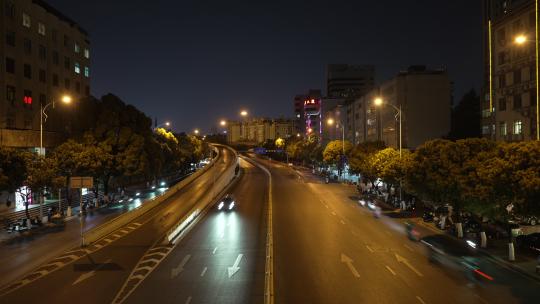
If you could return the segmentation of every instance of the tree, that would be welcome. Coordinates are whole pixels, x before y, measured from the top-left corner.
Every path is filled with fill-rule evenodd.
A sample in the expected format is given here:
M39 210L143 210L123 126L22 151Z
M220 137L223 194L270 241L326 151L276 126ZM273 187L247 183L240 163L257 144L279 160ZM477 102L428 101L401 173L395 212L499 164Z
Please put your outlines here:
M452 110L451 125L451 130L447 137L453 140L469 138L477 138L481 137L481 117L480 98L476 93L474 89L472 89L465 94L458 105Z
M349 141L345 141L344 146L342 140L335 140L328 143L325 148L323 152L323 159L326 163L333 164L339 164L341 161L343 156L349 155L352 149L352 145Z
M403 150L400 158L399 151L393 148L387 148L374 153L372 153L368 158L368 162L374 175L382 179L389 187L398 185L403 181L407 168L410 166L412 154L407 150Z
M385 148L385 143L381 141L374 141L370 142L366 142L358 144L352 151L349 160L349 166L351 171L357 174L360 174L363 179L374 184L377 177L377 173L373 169L369 160L370 156L375 153Z
M30 152L1 147L0 148L0 191L5 191L13 195L25 182L28 176L28 170L27 161L31 156Z

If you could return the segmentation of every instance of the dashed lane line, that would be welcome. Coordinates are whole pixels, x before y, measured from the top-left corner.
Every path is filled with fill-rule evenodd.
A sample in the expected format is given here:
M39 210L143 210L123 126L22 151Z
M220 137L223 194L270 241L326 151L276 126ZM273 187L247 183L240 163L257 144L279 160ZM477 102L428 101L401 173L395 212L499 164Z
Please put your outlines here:
M208 268L206 267L205 266L200 275L202 278L205 274Z
M420 303L425 304L427 303L419 296L416 296L417 299Z

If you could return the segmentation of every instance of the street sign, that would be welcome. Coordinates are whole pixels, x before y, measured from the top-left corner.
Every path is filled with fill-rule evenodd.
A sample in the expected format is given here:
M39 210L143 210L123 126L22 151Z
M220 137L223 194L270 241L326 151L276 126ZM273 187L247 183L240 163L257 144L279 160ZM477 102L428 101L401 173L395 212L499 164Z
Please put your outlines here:
M70 180L71 188L73 189L88 188L92 188L93 186L93 177L71 177Z

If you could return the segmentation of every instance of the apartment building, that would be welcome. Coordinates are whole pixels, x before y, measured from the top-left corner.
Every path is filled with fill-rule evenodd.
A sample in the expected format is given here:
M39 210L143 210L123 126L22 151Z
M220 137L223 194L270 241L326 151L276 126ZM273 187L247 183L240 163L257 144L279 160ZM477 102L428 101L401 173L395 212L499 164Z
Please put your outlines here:
M512 141L535 140L538 132L537 127L536 73L535 39L536 31L535 1L529 0L484 0L484 6L485 66L485 93L482 102L482 132L484 137L500 141ZM491 22L491 34L490 31L489 22Z
M88 33L75 22L42 0L0 0L1 17L0 32L3 38L0 49L3 64L0 76L0 96L4 97L0 105L0 145L21 148L30 148L39 147L40 115L41 107L50 104L47 108L47 119L44 125L44 147L50 147L58 144L69 130L71 113L75 110L77 100L90 95L91 68L90 63L91 53ZM63 95L70 95L74 102L69 106L62 106L60 100Z

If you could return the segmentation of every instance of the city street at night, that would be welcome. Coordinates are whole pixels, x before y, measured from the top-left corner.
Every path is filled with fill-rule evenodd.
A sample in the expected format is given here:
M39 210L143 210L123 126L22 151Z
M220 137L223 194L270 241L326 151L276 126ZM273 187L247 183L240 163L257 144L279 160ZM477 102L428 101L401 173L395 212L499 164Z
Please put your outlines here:
M212 1L136 1L0 0L0 75L0 262L0 303L170 304L540 304L540 0L368 1Z

